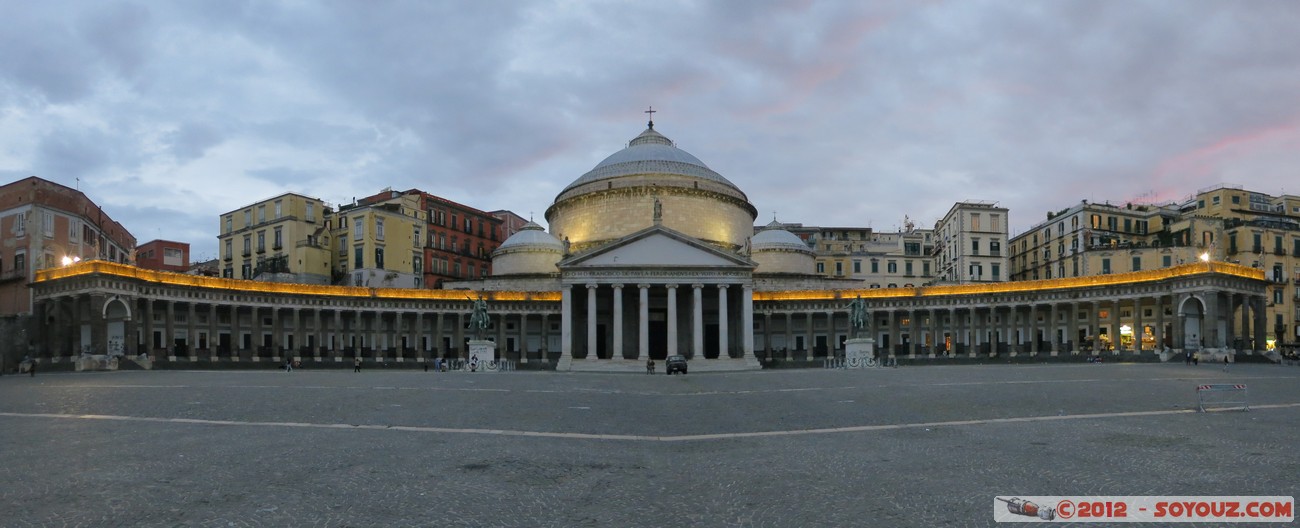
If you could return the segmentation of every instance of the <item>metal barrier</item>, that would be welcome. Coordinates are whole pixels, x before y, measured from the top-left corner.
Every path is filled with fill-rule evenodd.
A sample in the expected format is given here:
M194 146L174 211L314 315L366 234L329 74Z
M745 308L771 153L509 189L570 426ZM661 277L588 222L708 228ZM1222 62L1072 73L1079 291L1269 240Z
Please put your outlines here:
M858 358L854 357L848 358L824 358L823 365L825 369L849 369L898 367L897 358L893 356L888 356L878 359L874 357Z
M514 362L507 359L479 361L476 365L465 359L443 359L447 371L457 371L470 372L474 371L495 372L505 372L517 370Z
M1208 385L1200 385L1196 388L1199 412L1206 412L1206 405L1221 406L1238 406L1245 411L1249 411L1247 386L1243 384L1212 384Z

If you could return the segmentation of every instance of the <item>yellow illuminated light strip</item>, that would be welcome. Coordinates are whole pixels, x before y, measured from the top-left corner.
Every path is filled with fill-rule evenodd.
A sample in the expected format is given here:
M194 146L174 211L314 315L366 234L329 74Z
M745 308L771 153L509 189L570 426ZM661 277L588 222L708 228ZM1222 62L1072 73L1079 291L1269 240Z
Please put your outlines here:
M130 278L158 284L263 293L353 297L367 297L410 300L465 300L469 297L476 298L480 293L463 290L441 290L351 287L253 281L199 276L149 270L127 265L105 261L85 261L66 267L44 269L36 272L35 283L97 273L107 275ZM495 301L559 301L561 294L557 292L481 292L485 299Z
M754 292L753 301L826 300L861 296L865 299L968 295L1056 290L1151 282L1206 273L1216 273L1264 281L1265 275L1263 270L1229 263L1211 262L1190 264L1157 270L1059 279L1003 282L988 284L958 285L911 288L837 290L814 290L771 292Z
M1259 280L1265 280L1264 270L1228 263L1211 262L1191 264L1150 271L1059 279L1004 282L983 284L910 288L783 291L779 292L754 292L753 301L827 300L860 296L867 299L968 295L1068 289L1150 282L1208 273L1215 273ZM64 267L36 271L35 283L95 273L136 279L159 284L264 293L352 297L367 297L404 300L465 300L469 297L477 297L480 293L467 290L443 290L351 287L253 281L199 276L149 270L106 261L85 261ZM561 292L482 291L485 300L500 301L561 301Z

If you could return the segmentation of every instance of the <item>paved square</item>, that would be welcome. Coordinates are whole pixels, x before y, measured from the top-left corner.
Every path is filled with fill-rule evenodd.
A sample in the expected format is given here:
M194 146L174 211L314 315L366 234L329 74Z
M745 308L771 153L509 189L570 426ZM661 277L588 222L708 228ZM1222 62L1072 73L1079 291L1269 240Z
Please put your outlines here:
M988 526L993 495L1300 495L1300 368L1262 365L1187 367L1179 363L904 367L862 371L772 371L684 376L518 372L473 374L383 370L166 372L112 372L0 377L0 510L9 526ZM1195 385L1245 382L1253 411L1196 413Z

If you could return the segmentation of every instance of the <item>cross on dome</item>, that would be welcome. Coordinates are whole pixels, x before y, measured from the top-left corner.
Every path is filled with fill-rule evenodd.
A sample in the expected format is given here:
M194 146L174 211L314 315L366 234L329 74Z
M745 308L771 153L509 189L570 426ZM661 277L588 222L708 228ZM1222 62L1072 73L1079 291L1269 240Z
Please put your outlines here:
M653 113L658 112L654 110L651 105L648 110L643 113L649 114L649 118L648 127L649 129L653 129Z

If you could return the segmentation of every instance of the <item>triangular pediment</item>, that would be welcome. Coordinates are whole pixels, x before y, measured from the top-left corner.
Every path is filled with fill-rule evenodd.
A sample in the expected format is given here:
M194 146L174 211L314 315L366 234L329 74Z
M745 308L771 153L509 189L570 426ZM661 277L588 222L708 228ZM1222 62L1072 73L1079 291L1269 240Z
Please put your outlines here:
M591 267L708 267L742 267L751 268L755 265L742 256L726 252L675 231L659 226L655 226L628 236L623 239L569 258L560 263L560 268Z

